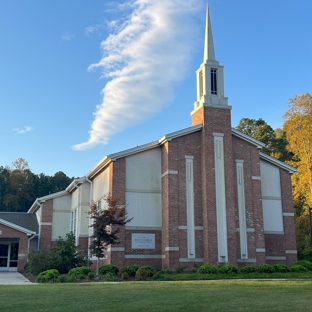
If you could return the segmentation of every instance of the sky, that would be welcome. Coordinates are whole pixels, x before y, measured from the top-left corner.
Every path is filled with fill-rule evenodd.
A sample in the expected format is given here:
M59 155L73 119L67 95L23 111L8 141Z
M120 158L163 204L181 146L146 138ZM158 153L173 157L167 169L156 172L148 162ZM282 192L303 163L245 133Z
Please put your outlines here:
M202 0L131 0L127 1L85 0L50 1L34 0L13 0L0 3L0 166L10 166L18 158L25 158L34 174L53 175L60 170L70 177L80 177L88 173L104 156L156 140L166 134L191 126L190 113L196 100L195 72L203 61L203 50L206 2ZM312 21L310 16L312 9L312 0L209 0L209 5L216 59L224 66L225 94L232 109L232 127L236 126L241 118L263 119L274 128L283 127L283 115L287 110L289 98L312 91Z

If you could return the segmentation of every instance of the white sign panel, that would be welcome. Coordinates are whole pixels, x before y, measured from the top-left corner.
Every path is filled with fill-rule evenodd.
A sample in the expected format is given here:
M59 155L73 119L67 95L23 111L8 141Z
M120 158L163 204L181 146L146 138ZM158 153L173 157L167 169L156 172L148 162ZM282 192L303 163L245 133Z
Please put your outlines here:
M155 249L155 234L134 233L133 233L132 234L132 249Z

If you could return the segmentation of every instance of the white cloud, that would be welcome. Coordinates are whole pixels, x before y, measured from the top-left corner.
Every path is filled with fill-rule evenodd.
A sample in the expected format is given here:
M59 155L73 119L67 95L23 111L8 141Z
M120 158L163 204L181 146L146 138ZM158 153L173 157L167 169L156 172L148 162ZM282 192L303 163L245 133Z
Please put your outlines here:
M69 41L75 38L75 34L64 33L61 37L63 40Z
M97 106L87 142L72 146L76 150L85 150L100 144L107 144L112 135L146 118L173 98L173 82L184 78L190 59L197 28L195 18L200 14L204 14L204 6L201 0L131 0L120 8L126 9L133 8L127 19L116 20L111 23L117 30L109 35L101 44L103 55L99 62L89 66L89 70L100 68L103 69L103 77L110 79L102 90L103 100L101 104Z
M13 131L15 131L20 134L21 134L32 131L33 129L33 127L29 126L25 126L24 129L14 128Z

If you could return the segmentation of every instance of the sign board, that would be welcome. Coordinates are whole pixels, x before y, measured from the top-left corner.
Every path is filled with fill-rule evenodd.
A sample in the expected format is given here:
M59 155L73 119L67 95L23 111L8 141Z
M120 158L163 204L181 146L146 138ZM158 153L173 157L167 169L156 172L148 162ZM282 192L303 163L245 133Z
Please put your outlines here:
M136 233L132 233L132 249L155 249L155 234Z

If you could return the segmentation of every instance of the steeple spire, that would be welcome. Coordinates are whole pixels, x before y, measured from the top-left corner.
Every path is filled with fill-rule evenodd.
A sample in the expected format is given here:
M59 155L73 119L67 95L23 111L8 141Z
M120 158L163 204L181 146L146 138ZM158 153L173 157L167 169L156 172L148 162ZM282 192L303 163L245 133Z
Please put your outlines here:
M200 66L196 73L196 83L197 87L196 94L197 100L194 104L194 109L191 113L192 116L199 110L203 107L207 107L227 109L232 109L228 104L228 99L224 95L224 87L223 68L215 58L212 30L209 11L208 5L207 4L206 15L205 33L204 42L204 55L203 62Z
M205 33L204 52L204 57L203 61L204 63L208 61L209 60L213 61L215 60L215 56L213 40L212 29L210 19L209 8L207 3L206 14L206 18Z

